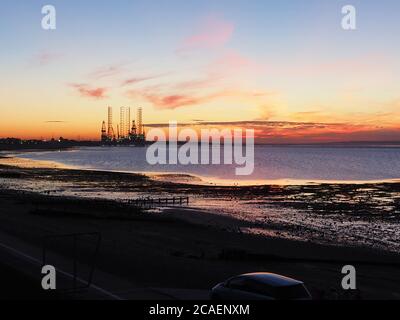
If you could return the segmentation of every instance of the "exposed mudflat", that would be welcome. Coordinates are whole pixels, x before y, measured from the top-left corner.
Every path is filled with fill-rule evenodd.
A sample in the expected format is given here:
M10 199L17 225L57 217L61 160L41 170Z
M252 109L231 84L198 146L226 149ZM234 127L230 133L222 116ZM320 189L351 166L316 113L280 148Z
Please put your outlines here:
M212 222L198 218L197 223L212 224L236 232L260 234L266 236L333 244L358 245L377 248L385 251L400 252L400 183L336 184L317 184L276 186L272 185L258 186L214 186L198 184L198 178L185 175L152 175L69 169L60 167L54 164L15 158L1 158L0 163L0 188L8 190L16 190L54 196L62 196L95 199L105 199L125 202L132 199L145 198L155 199L167 196L190 196L190 208L209 212L222 217L227 216L246 222L246 226L230 225L222 225L216 217Z

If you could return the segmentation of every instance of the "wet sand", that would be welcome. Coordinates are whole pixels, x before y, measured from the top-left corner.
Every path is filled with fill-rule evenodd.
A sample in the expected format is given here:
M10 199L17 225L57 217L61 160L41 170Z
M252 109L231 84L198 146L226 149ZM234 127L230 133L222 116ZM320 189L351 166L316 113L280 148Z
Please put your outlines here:
M274 202L268 204L277 210L281 208L316 211L323 210L325 215L345 215L346 210L354 210L355 203L334 201L342 198L341 194L357 199L356 187L348 186L338 191L339 186L306 186L288 187L268 186L246 187L216 187L182 184L150 179L142 175L100 172L29 166L17 167L16 159L0 165L0 234L9 234L39 246L44 235L53 235L77 232L100 232L103 238L97 268L125 279L133 287L153 287L207 289L231 276L244 272L265 271L275 272L303 280L310 288L315 298L349 298L349 294L340 289L341 267L346 264L353 264L357 267L359 294L361 298L375 298L400 299L400 258L397 252L369 246L319 243L308 238L298 241L284 235L288 232L302 239L302 230L284 230L285 224L252 221L239 216L234 216L202 209L197 203L221 197L227 203L236 201L247 202L251 200ZM45 181L50 184L65 183L65 188L102 188L137 196L150 194L155 197L175 194L188 196L196 200L187 208L158 208L154 210L142 210L122 201L86 199L52 193L10 189L5 180L22 185L23 181ZM364 209L377 208L373 190L380 189L377 194L398 192L398 184L373 185L367 188L372 195L370 201L361 201ZM393 208L374 210L371 214L381 213L379 219L397 219L397 206ZM283 236L248 233L244 230L257 228L281 230ZM62 253L65 248L61 243L56 250ZM362 219L374 218L366 214ZM310 207L304 208L306 202Z
M126 202L132 199L182 196L190 198L190 206L194 209L216 214L212 221L203 218L203 214L196 218L196 223L218 226L238 232L257 234L265 236L308 241L316 243L352 246L363 246L396 253L400 253L400 183L330 184L231 186L218 186L199 183L198 178L187 175L168 174L151 175L71 169L67 170L52 163L47 167L48 163L16 158L4 158L0 160L3 164L0 174L2 189L31 192L47 195ZM227 224L223 217L233 217L238 221L242 221L242 226ZM185 220L189 215L181 215Z

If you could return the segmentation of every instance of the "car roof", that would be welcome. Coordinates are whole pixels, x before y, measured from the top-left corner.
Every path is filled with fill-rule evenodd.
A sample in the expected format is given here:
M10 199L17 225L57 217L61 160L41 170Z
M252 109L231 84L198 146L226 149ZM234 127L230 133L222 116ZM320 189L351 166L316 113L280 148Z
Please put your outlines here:
M294 285L303 284L303 282L287 277L280 275L272 273L265 273L259 272L261 273L250 273L241 275L237 277L232 278L232 279L237 278L244 278L248 279L267 285L275 287L293 286Z

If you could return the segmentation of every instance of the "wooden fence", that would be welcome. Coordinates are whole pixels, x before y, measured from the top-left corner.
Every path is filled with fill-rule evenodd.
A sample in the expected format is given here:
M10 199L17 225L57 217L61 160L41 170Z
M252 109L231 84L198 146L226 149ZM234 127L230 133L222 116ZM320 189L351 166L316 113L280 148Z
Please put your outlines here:
M151 208L159 206L178 206L189 205L189 197L185 197L157 198L153 198L147 197L149 198L145 198L133 199L127 200L128 203L135 206L145 208Z

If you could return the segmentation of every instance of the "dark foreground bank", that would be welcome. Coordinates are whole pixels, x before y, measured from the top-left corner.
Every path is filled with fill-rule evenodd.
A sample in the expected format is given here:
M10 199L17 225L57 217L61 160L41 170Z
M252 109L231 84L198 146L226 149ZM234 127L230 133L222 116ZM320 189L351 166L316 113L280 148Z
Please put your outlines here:
M242 232L258 223L245 220L240 216L222 215L211 210L202 210L194 206L145 209L130 203L112 200L86 199L49 192L31 192L8 188L11 180L14 187L27 182L50 185L62 182L65 189L104 190L133 194L150 194L154 197L177 194L209 200L219 197L234 203L256 197L268 198L273 210L288 208L299 210L322 210L325 215L343 215L355 209L366 213L356 219L374 219L396 221L398 207L377 206L376 198L368 196L369 201L361 201L358 210L356 204L363 192L357 191L360 186L292 186L287 188L274 186L240 187L218 187L169 183L140 175L47 168L21 168L3 165L0 169L1 182L0 197L0 241L1 267L7 272L1 273L2 280L16 277L18 285L11 297L48 297L35 294L35 290L40 290L39 266L26 267L34 260L40 265L45 245L48 260L65 273L60 285L66 288L72 284L73 260L77 263L78 276L85 281L89 278L90 268L94 267L92 288L55 296L56 298L103 299L207 299L209 291L214 285L234 275L257 271L278 273L304 281L315 299L400 299L400 258L398 253L378 247L348 245L339 243L318 243L305 237L301 241ZM349 264L354 265L357 271L357 291L349 292L341 289L342 267ZM385 197L398 192L398 184L371 185L367 192ZM76 251L72 250L74 244L72 234L88 234L100 237L96 260L92 259L97 243L97 237L79 237ZM263 228L278 228L277 224L265 222ZM346 204L342 194L354 200ZM301 231L292 227L291 232L302 235ZM17 258L21 258L17 268L12 267Z
M329 246L279 239L269 239L260 236L241 234L196 224L192 224L172 217L142 212L127 207L101 208L96 201L55 199L45 196L2 191L0 195L0 238L3 243L10 239L19 239L21 243L18 251L29 250L39 252L43 245L43 236L54 236L51 248L51 253L65 257L67 262L71 255L68 241L56 237L60 235L79 233L100 233L102 238L98 257L95 263L96 272L93 281L120 297L131 299L161 298L165 299L186 298L179 291L199 297L199 292L204 295L212 286L234 275L247 272L264 271L280 273L304 281L316 299L342 299L357 298L398 299L400 284L400 260L397 255L360 248ZM356 296L341 289L341 267L346 264L353 264L358 270L358 290ZM81 244L82 250L80 259L85 260L92 240L86 239ZM31 292L21 285L21 297ZM14 240L8 246L19 246ZM67 268L68 262L61 268ZM6 273L2 273L2 277L7 277Z

